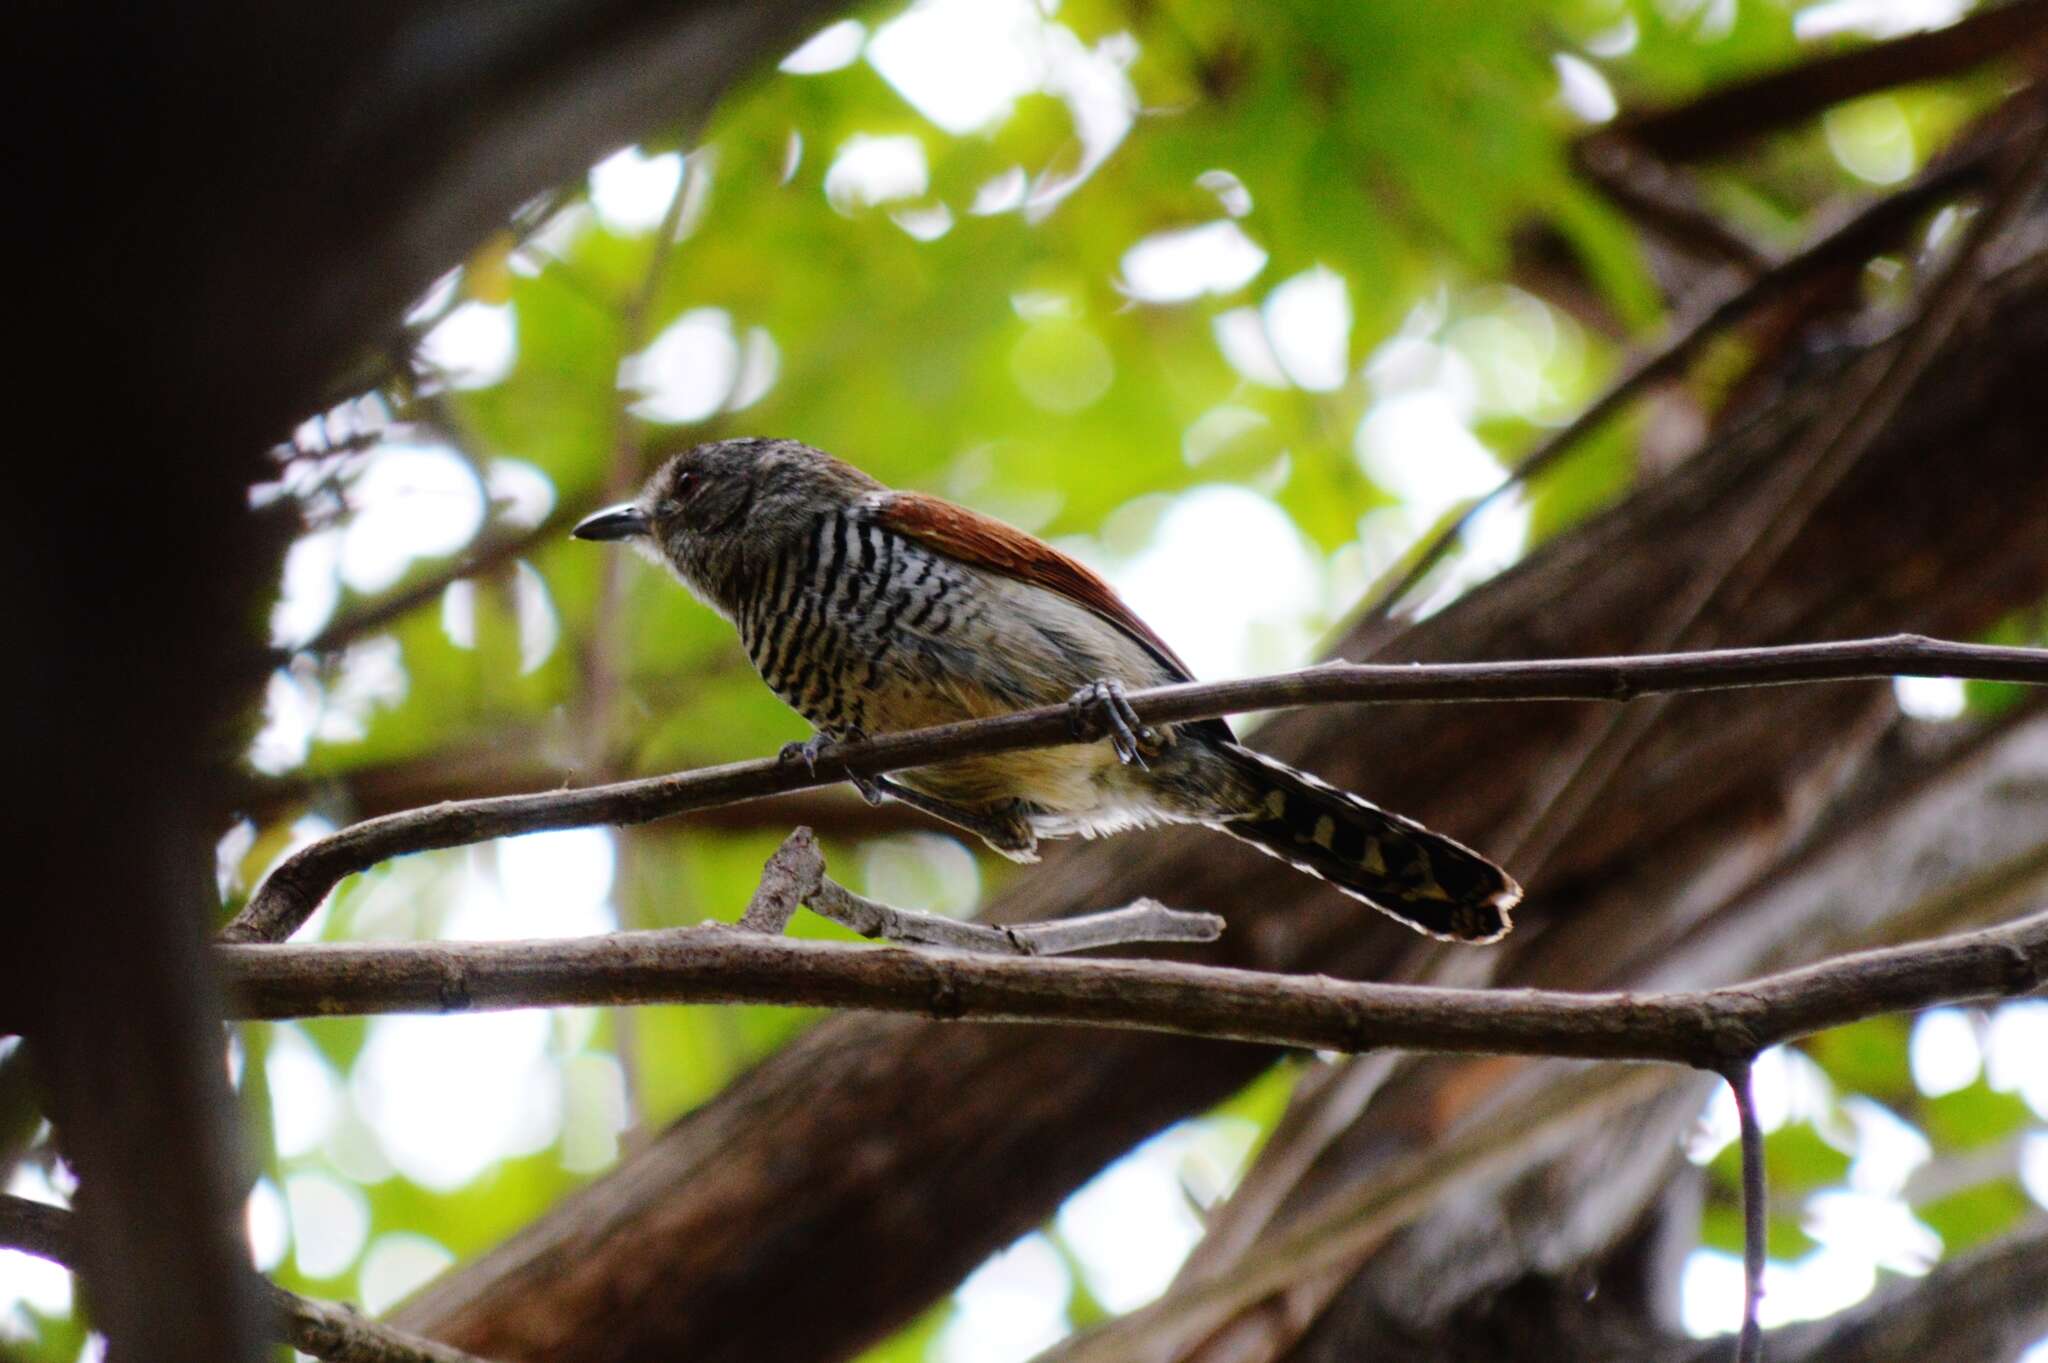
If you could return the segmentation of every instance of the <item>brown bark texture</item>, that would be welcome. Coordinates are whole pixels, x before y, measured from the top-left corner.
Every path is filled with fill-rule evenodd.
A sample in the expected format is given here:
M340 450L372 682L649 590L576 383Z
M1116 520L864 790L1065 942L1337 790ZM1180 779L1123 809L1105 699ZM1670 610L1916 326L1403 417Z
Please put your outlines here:
M820 1025L525 1232L429 1289L400 1320L488 1357L534 1360L844 1358L927 1304L988 1252L1041 1221L1077 1183L1146 1134L1221 1099L1273 1060L1263 1048L1153 1037L841 1017ZM1702 949L1736 894L1807 834L1893 717L1888 689L1879 684L1678 699L1549 862L1512 939L1486 954L1425 948L1318 886L1197 830L1064 849L990 909L1010 922L1125 903L1142 895L1226 914L1231 930L1195 958L1266 970L1573 987L1723 983L1730 964L1759 951ZM2048 270L2037 221L2000 249L1993 279L1900 413L1794 536L1735 614L1711 622L1718 643L1772 643L1908 629L1965 637L2040 596L2048 580L2039 433L2048 422ZM1858 348L1819 335L1749 395L1702 454L1373 654L1382 661L1561 656L1639 651L1665 603L1683 594L1782 458L1817 424L1846 420L1834 398ZM1287 715L1259 729L1256 744L1484 847L1527 820L1605 721L1600 707L1560 703L1493 707L1333 708ZM1392 1150L1431 1140L1528 1070L1512 1061L1404 1065L1298 1190L1355 1182ZM1633 1221L1658 1180L1644 1172L1580 1238L1590 1253ZM1789 962L1859 939L1799 931L1772 947ZM1769 935L1784 925L1753 909L1727 931ZM1672 1107L1639 1120L1670 1130Z

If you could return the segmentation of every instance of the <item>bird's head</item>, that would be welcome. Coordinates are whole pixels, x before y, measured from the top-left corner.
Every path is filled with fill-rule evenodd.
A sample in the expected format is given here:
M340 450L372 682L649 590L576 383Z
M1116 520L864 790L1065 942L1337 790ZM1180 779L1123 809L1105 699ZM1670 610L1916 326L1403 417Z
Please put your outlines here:
M783 535L802 532L822 510L847 503L880 488L880 484L833 457L792 439L741 438L701 444L672 457L651 475L636 500L595 513L575 526L571 534L585 540L627 542L670 567L691 587L717 605L732 569L751 552L772 552Z

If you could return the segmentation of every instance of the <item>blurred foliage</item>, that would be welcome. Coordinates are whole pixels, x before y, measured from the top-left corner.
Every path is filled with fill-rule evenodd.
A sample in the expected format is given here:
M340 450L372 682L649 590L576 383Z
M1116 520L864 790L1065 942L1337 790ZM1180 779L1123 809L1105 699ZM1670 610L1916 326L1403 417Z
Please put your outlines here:
M2040 1005L2023 1004L1985 1014L1943 1009L1921 1018L1879 1017L1819 1035L1778 1056L1783 1109L1764 1139L1769 1189L1768 1252L1773 1259L1792 1266L1830 1245L1876 1254L1881 1266L1900 1272L1921 1272L1934 1258L1975 1247L2016 1227L2048 1192L2048 1185L2027 1185L2029 1152L2048 1142L2048 1120L2039 1091L2022 1085L2038 1054L2038 1035L2010 1025L2000 1041L2001 1022L2013 1023ZM1702 1220L1701 1244L1734 1257L1742 1253L1739 1153L1731 1129L1708 1165L1708 1200Z
M222 841L226 911L286 848L405 791L407 804L760 756L806 731L752 676L726 625L646 566L562 535L572 517L628 492L665 453L726 434L790 434L849 458L885 481L962 499L1060 541L1115 574L1149 553L1213 558L1230 548L1161 539L1184 493L1225 485L1288 525L1310 583L1269 620L1217 620L1219 658L1291 663L1413 539L1584 403L1619 360L1618 336L1653 335L1665 311L1637 230L1569 169L1570 140L1605 111L1668 103L1863 37L1797 38L1794 0L1292 0L1257 6L1214 0L990 1L974 11L892 3L858 11L837 59L807 49L812 75L771 71L731 97L697 142L656 136L487 241L414 315L425 343L378 387L306 423L263 496L296 500L309 527L286 572L278 642L292 647L334 628L354 645L300 656L271 682L241 826ZM571 1010L531 1037L521 1108L451 1119L448 1141L481 1143L474 1170L436 1182L404 1171L398 1136L371 1119L397 1069L389 1019L242 1028L243 1097L265 1188L315 1174L360 1200L361 1224L251 1225L286 1287L383 1306L392 1281L370 1271L382 1248L421 1235L459 1260L489 1247L616 1158L617 1145L698 1105L811 1019L790 1009L662 1007L619 1017ZM681 821L618 834L602 867L539 887L584 907L559 921L502 860L465 851L417 857L348 881L312 931L329 939L581 931L734 917L784 829ZM1924 1132L1936 1161L2039 1125L2020 1099L1982 1083L1923 1100L1906 1063L1906 1021L1880 1019L1808 1043L1826 1102L1771 1133L1774 1256L1811 1253L1802 1203L1849 1178L1857 1144L1842 1105L1856 1095ZM1703 171L1707 197L1741 229L1782 247L1845 198L1916 167L1994 88L1981 77L1879 96ZM841 837L824 829L836 873L907 906L967 912L1015 871L933 832ZM1611 423L1509 509L1502 561L1613 503L1640 476L1648 411ZM1913 1210L1952 1249L1997 1232L2025 1203L2009 1173ZM1283 1065L1204 1121L1249 1157L1277 1120L1298 1070ZM80 1327L0 1299L0 1330L31 1360L75 1359ZM954 1308L943 1304L869 1357L872 1363L942 1357ZM1068 1323L1103 1315L1083 1254L1057 1226L1046 1233L1069 1275ZM1704 1244L1736 1248L1731 1156L1714 1160ZM1695 407L1740 373L1740 347L1725 347L1694 392L1657 399ZM416 588L420 605L357 635L348 622ZM406 449L441 471L413 486L380 481ZM334 1270L309 1278L299 1257L324 1239ZM438 1059L451 1086L481 1056ZM2006 637L2041 642L2039 618L2013 622ZM472 550L489 566L443 591ZM498 1128L538 1123L519 1149Z

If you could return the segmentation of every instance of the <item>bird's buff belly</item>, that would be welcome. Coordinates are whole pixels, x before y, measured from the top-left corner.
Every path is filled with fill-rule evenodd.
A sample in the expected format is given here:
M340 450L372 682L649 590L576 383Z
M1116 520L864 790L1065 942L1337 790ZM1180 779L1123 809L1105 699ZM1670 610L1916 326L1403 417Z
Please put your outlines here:
M899 772L895 779L930 796L975 810L994 810L1020 801L1033 822L1042 833L1081 832L1132 822L1130 805L1142 800L1107 742L1093 742L1002 753ZM1013 712L1022 706L955 678L936 679L926 676L879 688L870 700L871 733L896 732ZM1069 691L1039 703L1060 703Z
M1073 817L1109 813L1126 803L1122 770L1106 742L1022 751L965 760L899 773L895 779L934 797L975 809L991 809L1020 800L1029 812Z

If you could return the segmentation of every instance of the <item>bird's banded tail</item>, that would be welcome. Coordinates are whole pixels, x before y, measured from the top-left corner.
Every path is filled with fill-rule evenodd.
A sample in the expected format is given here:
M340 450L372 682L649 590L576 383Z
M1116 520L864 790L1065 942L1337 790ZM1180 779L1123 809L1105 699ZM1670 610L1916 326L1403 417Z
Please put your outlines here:
M1217 745L1250 795L1253 813L1215 826L1329 883L1423 933L1464 944L1497 941L1511 928L1510 912L1523 893L1515 881L1497 865L1455 841L1249 749L1234 745Z

